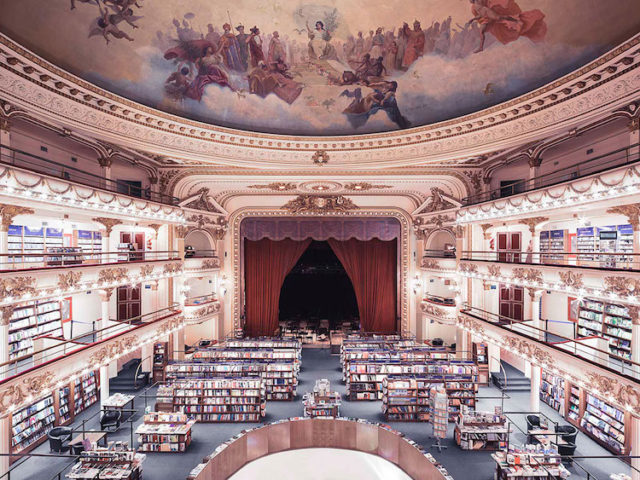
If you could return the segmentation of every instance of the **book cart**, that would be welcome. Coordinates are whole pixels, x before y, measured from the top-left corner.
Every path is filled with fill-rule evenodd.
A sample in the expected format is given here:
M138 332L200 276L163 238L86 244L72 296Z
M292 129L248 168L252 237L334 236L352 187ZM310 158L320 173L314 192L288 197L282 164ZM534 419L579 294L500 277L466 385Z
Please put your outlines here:
M151 412L144 415L144 423L139 426L135 432L138 436L138 450L146 452L185 452L191 442L191 429L196 420L190 420L186 414L175 413Z

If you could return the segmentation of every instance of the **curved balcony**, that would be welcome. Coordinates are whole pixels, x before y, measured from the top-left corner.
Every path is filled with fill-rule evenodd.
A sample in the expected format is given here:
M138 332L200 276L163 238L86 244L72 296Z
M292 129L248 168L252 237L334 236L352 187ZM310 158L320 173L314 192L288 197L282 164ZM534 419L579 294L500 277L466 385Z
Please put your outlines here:
M198 323L214 317L220 312L221 307L220 303L215 294L210 294L199 296L186 298L184 308L185 320L191 323Z
M185 273L191 277L195 273L200 273L220 270L220 260L215 250L191 250L185 252L184 265Z
M425 250L422 258L420 262L420 268L423 270L438 274L441 276L452 276L455 272L457 265L457 261L455 251L447 250Z
M443 324L455 324L457 317L457 308L455 298L450 298L427 294L423 299L420 306L420 309L423 314L431 319Z

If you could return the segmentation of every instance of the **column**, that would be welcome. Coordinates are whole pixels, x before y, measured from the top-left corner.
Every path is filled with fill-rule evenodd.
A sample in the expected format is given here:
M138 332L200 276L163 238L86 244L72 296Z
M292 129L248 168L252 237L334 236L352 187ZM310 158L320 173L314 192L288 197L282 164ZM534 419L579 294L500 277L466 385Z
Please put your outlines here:
M632 415L631 418L631 456L640 456L640 418ZM631 459L631 463L634 468L640 470L640 458ZM640 471L632 470L631 476L632 480L640 480Z
M113 190L112 186L111 177L111 173L112 157L99 156L98 161L99 165L100 163L102 180L101 183L101 187L109 190Z
M142 371L152 373L152 360L153 346L153 342L151 342L146 344L141 347L142 367Z
M0 318L0 364L4 364L9 361L9 330L10 318L13 312L13 307L4 307L2 310L2 315ZM0 368L0 380L1 380L9 376L10 365L6 365Z
M541 324L540 313L540 304L543 291L534 289L528 289L529 294L531 302L531 326L535 329L541 329L539 330L532 330L524 332L541 341L546 341L545 334L541 331L545 326Z
M10 453L10 444L11 430L10 419L9 415L5 415L0 417L0 452L4 454ZM0 457L0 476L5 475L9 471L10 465L10 457L4 455Z
M529 410L532 412L540 412L540 399L539 395L541 380L541 367L536 365L532 365L531 372L531 382L530 399Z
M529 166L529 183L530 187L536 187L536 179L539 175L539 168L541 164L542 160L539 156L535 155L533 156L529 156L528 162Z
M102 331L110 325L109 301L113 292L113 288L100 290L101 310L101 318L98 329L100 330L96 340L100 341L110 335L110 331ZM106 366L102 365L99 369L100 381L100 398L101 408L104 408L103 405L110 395L109 384L109 372L112 364L115 364L117 370L117 360L115 360Z
M630 158L637 159L640 154L640 117L636 117L631 119L628 125L629 131L629 145L631 146L629 154Z
M490 373L495 373L500 372L501 368L500 361L500 347L494 343L490 342L487 342L487 348L489 359L489 369Z
M110 252L110 237L109 232L105 229L99 229L102 237L101 246L103 254L109 252ZM109 258L109 255L101 255L100 263L108 263L117 261L117 255L113 258Z
M456 349L458 353L458 357L462 359L471 359L472 357L470 337L470 333L461 328L456 328Z
M2 161L6 163L10 163L12 159L12 153L10 149L5 147L11 147L10 122L8 118L0 116L0 154Z
M173 352L171 352L171 358L174 360L184 360L185 340L185 328L181 328L176 331L172 333L173 339Z

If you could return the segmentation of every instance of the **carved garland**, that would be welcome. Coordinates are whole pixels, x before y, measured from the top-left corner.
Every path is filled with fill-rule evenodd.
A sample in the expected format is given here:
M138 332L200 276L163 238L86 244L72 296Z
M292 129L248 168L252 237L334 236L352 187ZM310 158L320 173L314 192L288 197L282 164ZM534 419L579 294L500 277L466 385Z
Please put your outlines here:
M57 284L58 288L64 291L70 290L78 288L83 274L80 272L71 271L63 274L58 274L58 280Z
M128 278L129 273L127 267L119 267L115 268L103 269L98 272L98 284L106 284L117 283Z

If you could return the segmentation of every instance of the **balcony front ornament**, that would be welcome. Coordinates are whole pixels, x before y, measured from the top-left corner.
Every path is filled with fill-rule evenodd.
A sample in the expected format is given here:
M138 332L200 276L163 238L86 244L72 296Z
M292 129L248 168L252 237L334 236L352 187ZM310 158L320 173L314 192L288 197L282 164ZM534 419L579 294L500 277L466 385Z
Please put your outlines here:
M421 267L424 268L435 270L441 270L442 268L439 262L436 260L432 258L422 258Z
M138 336L134 335L131 335L109 343L90 356L89 361L89 368L94 369L106 363L125 352L126 350L133 349L138 342Z
M11 225L13 220L16 216L21 215L34 214L34 210L30 208L26 207L11 205L4 204L0 204L0 212L2 219L2 227L0 231L7 231L9 225Z
M513 272L513 278L519 280L532 283L542 283L543 279L542 272L539 270L531 268L514 268L512 274Z
M206 259L202 261L201 268L202 269L215 269L220 267L220 262L218 258L209 258L211 259Z
M32 378L26 378L16 385L9 386L0 393L0 405L2 411L6 412L41 396L43 392L52 391L56 381L55 374L51 371L47 371Z
M468 263L461 263L459 266L459 271L466 273L477 273L478 271L478 267L476 264Z
M616 276L608 276L604 278L605 288L603 292L605 295L616 294L623 296L637 296L640 292L640 280L632 279L626 277Z
M487 268L489 275L493 277L500 277L501 275L501 267L497 265L489 265Z
M127 267L119 267L115 268L103 269L98 272L98 284L109 284L119 282L128 278L129 273Z
M0 300L5 300L8 298L16 299L28 295L36 295L36 290L35 285L36 281L34 277L13 277L0 279Z
M80 286L80 280L82 277L82 272L69 271L71 272L63 273L58 275L58 280L57 285L60 290L65 291L75 289Z
M144 278L149 276L153 274L155 267L152 265L142 265L140 269L140 276Z
M165 274L176 274L181 272L182 270L182 263L180 262L173 262L171 263L165 264L163 270Z
M566 271L560 271L559 274L561 281L565 287L572 287L576 289L579 289L583 287L583 274L574 272L570 270Z

